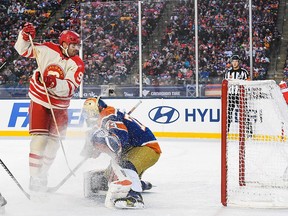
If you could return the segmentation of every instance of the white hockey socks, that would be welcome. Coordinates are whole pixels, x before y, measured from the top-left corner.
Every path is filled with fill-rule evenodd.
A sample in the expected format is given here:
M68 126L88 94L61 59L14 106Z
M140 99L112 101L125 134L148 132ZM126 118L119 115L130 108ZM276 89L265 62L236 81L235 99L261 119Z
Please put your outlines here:
M43 162L43 156L44 152L47 142L48 136L44 135L33 135L30 144L29 165L30 171L30 176L35 176L35 177L39 175L42 168Z
M60 146L58 138L52 137L48 137L47 142L47 143L43 156L43 163L41 171L41 175L42 175L46 176L48 172L49 169L54 161L54 160L56 157L57 152Z

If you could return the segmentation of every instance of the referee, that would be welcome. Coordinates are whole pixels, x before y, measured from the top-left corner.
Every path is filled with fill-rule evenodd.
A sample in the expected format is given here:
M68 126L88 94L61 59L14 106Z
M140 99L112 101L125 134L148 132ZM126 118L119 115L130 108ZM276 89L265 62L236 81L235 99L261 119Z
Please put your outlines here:
M232 66L225 72L224 79L234 79L245 80L250 79L250 77L248 71L245 69L240 67L240 57L237 55L233 55L230 59L230 60Z
M250 78L248 71L244 68L240 67L240 59L239 55L233 55L232 57L231 55L230 61L232 66L226 71L224 75L224 79L231 80L236 80L234 79L243 80L249 80ZM232 122L233 111L235 108L235 107L239 105L239 91L238 86L231 86L228 90L228 99L229 103L228 104L228 130L229 132L231 122Z

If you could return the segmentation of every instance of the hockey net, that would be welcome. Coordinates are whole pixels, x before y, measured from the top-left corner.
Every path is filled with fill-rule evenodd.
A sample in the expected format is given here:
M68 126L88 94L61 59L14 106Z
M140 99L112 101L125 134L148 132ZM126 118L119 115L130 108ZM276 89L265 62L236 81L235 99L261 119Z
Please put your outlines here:
M287 138L288 130L288 111L287 106L279 87L273 80L257 81L250 81L236 80L230 81L224 80L222 84L222 108L221 148L222 154L221 163L222 168L221 175L221 201L224 206L228 205L232 205L252 207L288 207L288 142ZM236 106L232 111L233 106Z

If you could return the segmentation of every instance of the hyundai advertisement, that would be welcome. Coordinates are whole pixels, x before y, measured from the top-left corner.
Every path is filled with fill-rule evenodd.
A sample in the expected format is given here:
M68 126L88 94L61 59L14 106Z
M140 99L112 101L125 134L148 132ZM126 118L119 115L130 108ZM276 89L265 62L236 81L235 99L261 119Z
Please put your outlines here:
M165 137L212 138L220 138L220 118L221 114L220 109L221 106L220 99L147 99L143 98L135 99L124 99L102 98L106 103L125 112L129 112L141 99L142 103L130 114L138 119L143 124L149 127L158 136ZM1 100L0 121L0 136L28 136L29 122L29 100ZM84 120L81 116L81 110L85 99L73 99L68 110L69 116L68 136L77 136L84 132L87 128Z

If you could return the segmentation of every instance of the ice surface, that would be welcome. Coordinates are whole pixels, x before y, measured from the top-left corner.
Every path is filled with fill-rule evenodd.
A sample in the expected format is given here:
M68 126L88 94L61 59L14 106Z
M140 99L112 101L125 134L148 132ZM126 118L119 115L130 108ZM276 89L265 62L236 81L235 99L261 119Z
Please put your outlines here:
M140 210L123 210L109 209L105 207L103 199L95 200L90 200L83 197L83 173L93 169L98 169L106 167L109 161L108 157L104 155L97 159L90 159L76 172L76 176L72 176L56 193L46 195L36 200L29 201L2 167L0 167L0 192L4 195L8 202L5 215L10 216L94 216L98 215L103 216L107 215L112 216L135 216L187 216L243 216L272 216L288 215L288 209L260 209L229 207L223 207L220 202L220 141L183 139L159 139L163 153L158 163L143 175L143 179L152 182L155 186L148 192L143 193L145 208ZM26 191L30 193L28 189L29 173L28 163L29 145L29 139L18 139L2 138L0 145L0 157ZM54 186L62 180L69 172L61 149L60 147L55 162L51 168L49 178L49 186ZM79 154L83 145L83 141L75 139L63 141L64 146L70 167L73 168L82 159Z

